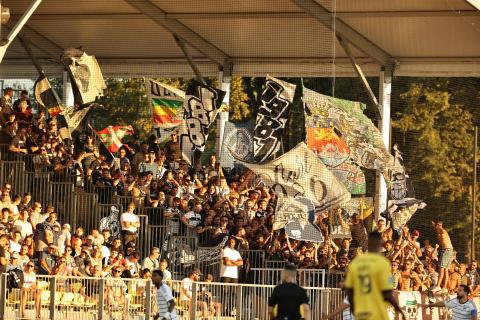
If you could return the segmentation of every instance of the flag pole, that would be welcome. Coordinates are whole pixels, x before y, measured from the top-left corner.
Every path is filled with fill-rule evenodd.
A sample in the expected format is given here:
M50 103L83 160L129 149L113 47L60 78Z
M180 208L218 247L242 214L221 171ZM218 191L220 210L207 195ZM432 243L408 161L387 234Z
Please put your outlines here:
M476 193L477 171L477 159L478 137L478 127L479 126L475 125L474 136L474 162L473 185L472 198L473 196L472 205L472 228L471 233L472 231L471 237L472 235L471 242L471 261L474 261L476 257L475 253L475 249L476 219Z

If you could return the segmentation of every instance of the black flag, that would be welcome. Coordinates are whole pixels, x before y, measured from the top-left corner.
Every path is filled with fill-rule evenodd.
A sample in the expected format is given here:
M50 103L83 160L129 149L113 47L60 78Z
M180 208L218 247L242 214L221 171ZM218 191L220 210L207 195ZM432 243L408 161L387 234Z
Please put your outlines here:
M62 106L56 93L50 84L48 80L43 73L37 80L34 87L34 93L36 101L45 108L46 108L50 116L53 117L57 116L62 110Z

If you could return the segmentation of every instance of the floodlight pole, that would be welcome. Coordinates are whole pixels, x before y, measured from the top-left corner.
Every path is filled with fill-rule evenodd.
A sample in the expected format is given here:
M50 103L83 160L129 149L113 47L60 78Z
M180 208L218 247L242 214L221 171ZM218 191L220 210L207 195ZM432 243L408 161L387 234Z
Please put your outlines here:
M42 0L34 0L27 10L20 18L15 25L10 31L6 39L0 39L0 63L1 63L6 52L9 46L13 41L27 22L31 16L42 2Z
M380 72L379 91L379 104L381 117L379 121L379 128L382 135L382 139L385 145L387 150L390 150L391 140L390 129L391 121L390 117L391 101L392 77L392 66L384 66ZM376 218L378 219L380 213L387 209L388 195L387 184L385 179L381 173L377 173L376 182L377 193L376 191L377 198L375 202L375 208Z
M475 251L476 219L476 194L477 172L477 159L478 137L478 127L476 124L474 132L474 166L473 181L473 185L472 198L473 196L472 205L472 228L471 233L472 231L471 248L471 261L474 261L476 257Z

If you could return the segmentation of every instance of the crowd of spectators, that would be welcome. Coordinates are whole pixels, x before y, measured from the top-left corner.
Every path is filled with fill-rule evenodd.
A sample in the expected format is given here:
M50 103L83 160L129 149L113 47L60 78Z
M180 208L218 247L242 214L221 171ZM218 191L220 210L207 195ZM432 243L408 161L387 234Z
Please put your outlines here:
M303 269L324 269L343 274L352 259L366 250L367 233L375 229L382 233L385 241L385 256L391 260L396 290L417 290L442 289L452 292L461 284L472 285L475 293L480 281L476 261L468 265L457 262L448 234L440 221L432 223L438 238L438 245L433 245L425 239L422 246L419 242L420 233L405 226L397 233L383 217L373 223L366 212L370 210L362 204L359 212L350 217L342 209L336 208L330 212L318 212L314 222L323 234L325 242L317 243L288 239L282 230L273 230L277 196L275 192L262 184L257 184L251 170L224 172L215 155L211 155L204 166L199 160L192 166L182 158L177 133L172 133L169 141L161 145L156 143L155 135L140 143L137 136L129 137L115 155L104 154L94 134L79 134L70 141L61 138L55 119L47 119L42 111L33 117L27 92L22 92L22 97L13 103L11 92L8 88L1 100L1 120L0 143L8 145L9 153L32 155L35 171L49 171L55 174L72 176L78 193L88 185L112 188L116 195L129 196L132 200L121 217L122 235L118 238L112 238L109 230L84 230L80 225L73 231L67 221L57 221L56 208L46 203L37 203L28 192L22 195L12 195L10 183L4 183L0 196L0 273L15 268L44 275L91 276L120 274L125 277L148 277L152 269L160 269L170 278L167 260L160 261L160 249L152 248L148 256L142 258L137 249L138 230L142 227L136 214L136 207L158 207L162 218L180 221L170 225L172 234L197 236L201 246L216 246L228 236L233 242L232 250L239 253L240 257L228 250L223 251L221 277L230 282L241 280L242 270L248 271L250 261L242 254L250 250L263 250L268 260L287 261Z

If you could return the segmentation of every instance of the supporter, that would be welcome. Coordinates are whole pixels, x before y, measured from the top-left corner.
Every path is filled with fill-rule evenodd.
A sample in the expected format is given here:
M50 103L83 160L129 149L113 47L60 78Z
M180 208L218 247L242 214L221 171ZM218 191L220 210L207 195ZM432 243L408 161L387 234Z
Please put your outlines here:
M1 97L0 102L0 121L3 128L4 125L7 121L6 115L9 114L13 113L13 102L12 100L14 92L12 88L8 87L4 90L4 95Z
M157 247L153 247L150 251L150 255L147 257L145 257L142 263L142 269L147 269L151 271L159 269L160 265L159 261L160 253L160 249Z
M167 284L171 285L172 279L172 275L170 271L168 269L168 262L165 258L160 261L159 270L163 272L163 281Z
M46 212L42 214L42 205L38 202L34 202L32 206L32 210L30 214L30 220L33 230L36 230L37 226L37 225L42 223L46 220L48 216L47 212Z
M28 214L28 211L31 207L31 203L32 197L31 193L27 192L25 194L24 192L21 202L18 207L19 210L26 210Z
M134 213L135 207L135 203L130 203L126 212L122 213L120 220L122 227L122 231L123 243L126 244L133 242L135 245L137 240L138 229L140 226L140 222L138 216Z
M9 242L9 249L11 253L19 253L21 249L21 244L22 236L20 232L19 231L15 231L14 233L13 231L11 238Z
M28 96L29 96L28 91L26 90L22 90L20 96L20 98L16 100L13 104L13 111L18 112L22 109L19 108L23 101L29 110L30 109L31 109L32 104Z
M191 308L193 291L193 282L199 282L201 274L201 270L195 269L190 272L188 277L187 277L182 280L181 291L180 299L181 303L189 309ZM197 307L201 312L200 317L207 318L208 316L208 306L206 302L202 301L197 301Z
M438 262L439 272L439 278L437 286L435 289L438 289L446 287L448 282L448 274L447 270L454 258L454 253L452 244L448 233L443 227L443 222L439 221L432 221L432 224L436 233L438 242L439 242L441 248Z
M27 131L26 127L22 126L21 125L15 135L12 139L10 143L9 150L10 152L18 154L20 153L24 154L28 154L28 151L26 145L27 135Z
M56 249L53 245L49 245L44 248L44 249L40 254L38 258L38 273L42 275L48 275L53 274L54 268L56 265L56 257L55 253Z
M201 223L202 219L202 214L201 216L202 208L202 204L198 202L196 202L193 206L192 210L187 212L183 215L181 217L181 222L186 226L191 229L195 228Z
M479 291L476 289L479 287L480 283L480 275L477 268L478 268L478 264L477 261L472 261L469 265L466 275L468 277L473 289L473 292L477 293L475 292Z
M20 318L25 318L25 312L27 301L29 301L33 298L35 302L36 318L40 318L41 299L40 298L40 290L37 290L36 285L36 275L34 271L35 266L33 262L28 262L23 270L24 270L23 277L23 283L22 287L20 291Z
M6 123L2 123L2 128L0 131L0 143L6 145L10 145L12 141L16 135L16 124L13 122L4 122ZM0 116L0 123L2 120L2 116Z
M221 269L220 271L221 281L225 283L237 283L239 274L238 267L243 266L243 260L239 252L235 250L236 242L235 238L232 237L227 240L227 244L222 251L221 258Z
M10 250L9 245L9 240L8 235L5 234L0 236L0 274L4 273L7 271L7 267L11 258Z

